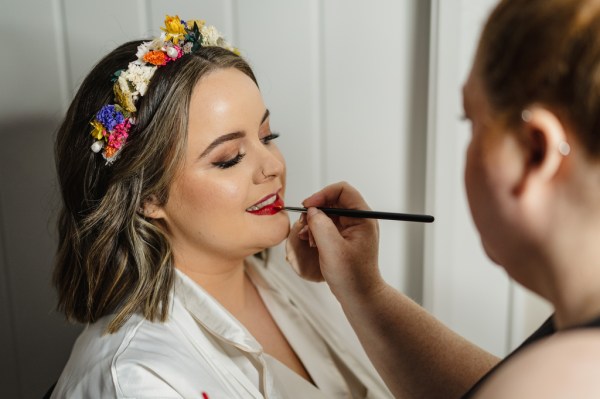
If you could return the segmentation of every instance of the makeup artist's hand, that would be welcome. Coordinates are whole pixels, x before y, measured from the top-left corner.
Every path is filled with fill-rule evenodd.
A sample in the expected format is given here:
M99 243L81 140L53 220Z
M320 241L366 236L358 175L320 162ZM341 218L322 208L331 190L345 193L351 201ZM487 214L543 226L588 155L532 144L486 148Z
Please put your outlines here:
M370 209L358 191L347 183L341 182L326 187L303 201L303 206L310 209L292 227L286 246L288 260L297 273L308 280L315 281L326 280L336 295L347 293L354 295L358 293L365 294L384 283L378 271L378 244L379 236L378 225L375 220L343 217L329 217L314 207L332 207L368 210Z

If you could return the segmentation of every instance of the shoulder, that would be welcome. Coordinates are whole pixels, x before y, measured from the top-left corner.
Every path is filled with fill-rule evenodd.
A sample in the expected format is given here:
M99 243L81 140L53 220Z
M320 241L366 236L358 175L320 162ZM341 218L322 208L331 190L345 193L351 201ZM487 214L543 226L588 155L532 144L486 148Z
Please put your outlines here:
M214 345L193 320L185 308L175 299L167 322L151 322L143 319L129 339L125 339L114 357L111 367L111 373L117 391L122 393L124 397L199 397L205 389L215 393L222 385L205 355L214 351Z
M600 397L600 380L597 375L600 368L600 330L590 329L557 333L532 345L506 362L483 386L475 398L483 398L490 399L510 397L516 399L524 398L541 397L552 399L576 397L580 399Z
M190 373L199 372L198 367L199 363L190 341L182 331L176 308L166 322L152 322L135 313L117 332L110 334L105 332L111 317L106 317L93 324L88 325L78 338L73 348L71 355L55 389L56 397L79 397L134 398L152 397L179 398L184 393L196 396L201 393L201 387L192 387ZM207 374L201 374L205 379Z

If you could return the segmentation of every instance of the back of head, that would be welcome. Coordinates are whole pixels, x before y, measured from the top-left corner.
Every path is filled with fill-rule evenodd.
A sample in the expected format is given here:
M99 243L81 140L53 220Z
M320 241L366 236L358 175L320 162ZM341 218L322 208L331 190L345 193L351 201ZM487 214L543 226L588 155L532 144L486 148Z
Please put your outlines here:
M572 127L588 154L600 158L600 63L600 0L502 0L489 17L480 40L476 64L492 108L504 118L508 124L515 124L520 118L522 110L533 104L540 104L554 111L564 123Z
M149 320L166 319L170 291L173 281L173 268L170 247L161 225L146 219L141 210L145 201L151 200L161 205L167 202L170 184L180 164L186 144L189 101L193 88L200 78L217 69L236 68L257 82L248 64L237 54L221 46L200 47L176 60L156 69L143 96L139 99L127 140L116 157L109 161L89 148L94 142L91 123L101 108L114 102L115 72L125 70L137 58L136 51L142 40L123 44L100 61L83 81L58 132L55 149L58 176L63 203L59 221L59 242L53 279L59 295L59 307L70 319L82 322L93 322L106 315L115 314L108 331L115 331L134 312L140 311Z

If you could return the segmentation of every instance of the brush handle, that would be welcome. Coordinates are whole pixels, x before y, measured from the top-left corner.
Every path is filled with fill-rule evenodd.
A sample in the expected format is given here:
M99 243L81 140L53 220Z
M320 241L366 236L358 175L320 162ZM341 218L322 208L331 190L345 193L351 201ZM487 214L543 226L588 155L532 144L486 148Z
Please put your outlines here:
M371 211L336 208L316 207L327 215L344 216L344 217L365 218L414 222L431 223L434 221L434 216L429 215L398 213ZM283 207L284 210L296 212L306 212L308 208L296 207Z

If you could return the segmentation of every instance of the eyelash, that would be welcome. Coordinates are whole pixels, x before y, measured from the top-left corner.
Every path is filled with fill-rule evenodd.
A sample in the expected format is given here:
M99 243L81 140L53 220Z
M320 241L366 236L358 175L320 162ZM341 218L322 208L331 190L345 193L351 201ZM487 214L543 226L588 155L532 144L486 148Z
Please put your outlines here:
M238 164L244 158L246 154L244 153L238 153L235 157L229 160L221 162L214 162L213 165L218 168L223 169L227 169L232 167Z
M238 153L235 157L229 160L220 162L214 162L213 165L220 169L227 169L232 167L236 165L242 161L246 154L244 153ZM270 141L271 141L281 136L277 133L272 133L260 139L261 142L265 145L269 145Z
M266 145L268 145L270 141L271 141L278 138L281 135L278 133L272 132L272 133L262 138L261 137L261 142Z

